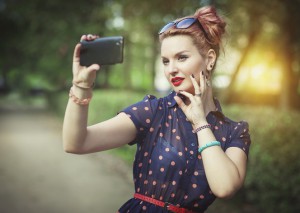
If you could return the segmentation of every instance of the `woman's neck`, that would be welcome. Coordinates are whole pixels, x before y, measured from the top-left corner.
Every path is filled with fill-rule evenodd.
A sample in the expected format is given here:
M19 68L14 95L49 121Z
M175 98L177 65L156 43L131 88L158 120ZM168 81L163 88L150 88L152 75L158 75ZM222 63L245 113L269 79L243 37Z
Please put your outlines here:
M204 104L204 111L206 116L212 111L216 111L216 107L217 108L213 99L213 97L209 97L211 98L208 98L206 102Z

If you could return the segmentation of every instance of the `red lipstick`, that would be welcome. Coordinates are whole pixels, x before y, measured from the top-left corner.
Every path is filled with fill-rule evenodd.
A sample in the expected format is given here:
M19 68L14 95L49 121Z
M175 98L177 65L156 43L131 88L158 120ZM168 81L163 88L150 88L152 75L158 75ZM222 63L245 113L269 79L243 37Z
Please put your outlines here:
M179 77L175 77L171 79L172 84L177 87L178 86L180 86L184 79L185 78Z

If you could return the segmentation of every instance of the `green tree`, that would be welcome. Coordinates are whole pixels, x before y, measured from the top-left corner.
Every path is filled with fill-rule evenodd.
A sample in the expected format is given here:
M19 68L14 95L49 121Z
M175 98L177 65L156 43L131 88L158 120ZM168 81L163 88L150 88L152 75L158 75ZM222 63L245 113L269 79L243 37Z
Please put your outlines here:
M4 7L1 12L1 28L5 29L5 33L0 33L1 40L7 42L1 42L2 49L0 62L2 76L4 76L9 84L22 90L27 87L31 78L38 78L50 87L62 87L65 83L66 78L70 76L70 68L73 48L84 30L101 34L105 31L105 28L99 26L105 26L105 22L108 15L102 11L103 7L103 1L87 1L83 4L76 2L54 0L45 2L36 0L22 1L13 1L7 0Z
M299 28L295 27L300 20L300 14L297 12L300 8L300 0L295 0L283 1L277 0L273 1L261 0L259 1L228 1L225 5L225 10L230 11L229 16L233 38L231 44L238 49L240 49L242 54L240 61L233 73L230 86L225 94L225 98L229 103L238 99L239 94L235 95L234 87L236 82L236 78L239 73L241 67L249 56L249 54L253 49L258 47L263 50L268 51L271 49L276 52L276 59L281 62L283 68L282 89L280 94L274 102L283 109L296 108L300 108L299 80L300 82L299 53L300 32ZM246 44L237 42L243 37L246 38ZM271 30L266 26L272 26Z

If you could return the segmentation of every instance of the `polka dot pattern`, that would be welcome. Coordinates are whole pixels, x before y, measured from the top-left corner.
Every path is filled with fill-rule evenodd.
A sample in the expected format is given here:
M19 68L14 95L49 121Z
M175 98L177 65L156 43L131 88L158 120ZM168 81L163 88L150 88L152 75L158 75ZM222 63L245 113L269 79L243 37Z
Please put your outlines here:
M192 131L192 127L183 112L177 105L174 99L175 92L163 98L159 98L149 95L145 97L143 101L137 103L123 110L133 122L138 131L135 140L130 143L130 145L137 144L137 151L134 163L133 176L136 192L153 198L199 212L204 212L209 205L216 199L208 185L205 174L201 156L198 152L198 143L196 135ZM219 102L215 100L218 111L210 112L207 117L207 121L211 125L211 129L217 140L221 142L221 146L224 151L230 147L238 147L248 155L249 147L251 143L247 122L234 122L223 115ZM146 202L142 202L138 199L133 198L128 201L120 208L119 212L148 212L152 213L157 212L164 212L162 208Z

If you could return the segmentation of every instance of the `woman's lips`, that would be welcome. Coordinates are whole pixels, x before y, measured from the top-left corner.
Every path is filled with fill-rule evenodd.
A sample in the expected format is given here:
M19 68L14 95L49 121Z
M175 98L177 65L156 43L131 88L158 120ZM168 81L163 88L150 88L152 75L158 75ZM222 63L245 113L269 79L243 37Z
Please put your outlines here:
M184 78L179 77L175 77L171 79L172 84L177 87L178 86L180 86L184 79Z

